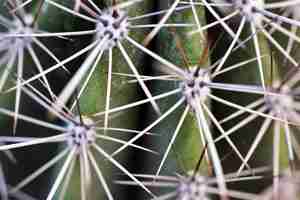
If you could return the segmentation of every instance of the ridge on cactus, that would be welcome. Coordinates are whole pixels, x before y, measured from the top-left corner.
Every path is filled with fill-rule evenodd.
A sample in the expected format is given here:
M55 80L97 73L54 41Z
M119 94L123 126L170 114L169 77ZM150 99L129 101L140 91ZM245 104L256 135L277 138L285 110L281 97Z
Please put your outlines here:
M208 200L212 199L212 195L222 196L223 194L213 185L216 184L216 179L214 178L203 176L198 170L201 163L201 158L205 154L205 150L201 153L201 157L197 166L193 171L190 171L183 175L176 173L176 175L168 176L160 176L148 174L135 174L136 177L141 179L143 183L147 186L155 188L160 188L162 192L165 189L170 189L172 190L162 195L158 195L152 200L167 200L171 199L182 200L191 200L195 199ZM226 182L230 183L235 182L241 183L248 180L262 179L264 176L263 174L269 169L266 167L259 168L243 171L240 176L236 176L235 173L230 173L225 175ZM228 190L226 194L229 197L245 200L259 200L260 196L255 194L244 192L232 190ZM129 181L121 181L117 180L116 183L129 186L135 186L136 183ZM250 175L255 174L257 175Z
M0 65L5 65L5 66L0 76L0 92L3 92L5 86L10 79L10 74L12 74L13 68L16 68L16 75L17 79L16 84L15 112L16 113L13 128L15 134L17 126L17 118L19 111L20 107L21 95L21 90L19 86L23 77L23 75L26 69L29 70L25 65L24 61L27 56L27 52L32 60L36 69L41 74L44 70L40 60L35 50L34 51L34 46L38 47L42 50L51 58L58 63L59 61L57 58L46 45L41 42L37 37L27 37L22 35L30 35L41 32L44 32L44 30L40 30L36 24L36 19L33 15L26 13L23 9L19 9L16 13L12 14L10 19L0 15L0 24L6 31L0 33L0 46L1 50L0 61ZM44 74L40 78L43 83L46 87L48 93L53 99L54 94L47 78ZM17 37L5 37L8 35L15 35L13 34L20 35ZM8 4L13 7L14 5Z
M282 149L281 139L280 135L283 134L285 139L285 145L288 151L286 156L288 157L291 172L295 171L295 155L299 158L299 154L297 146L299 146L296 136L292 128L295 124L296 129L300 119L298 112L299 107L297 99L298 92L296 86L299 81L299 72L297 69L296 73L291 76L286 77L286 79L282 81L274 81L273 85L268 90L273 94L266 94L264 97L260 98L246 106L248 108L254 109L260 112L264 113L268 116L279 118L285 121L284 122L270 118L264 119L259 131L248 152L245 158L246 163L250 160L265 134L266 134L273 121L273 130L274 134L273 139L273 165L274 181L278 181L278 176L280 172L280 149ZM231 134L240 128L246 125L258 117L257 115L251 114L239 123L238 123L230 129L226 131L226 136ZM224 123L244 113L240 110L222 120L221 123ZM242 171L245 166L244 162L239 168L238 173ZM285 131L281 131L282 128ZM219 137L216 142L220 139Z
M69 183L77 157L79 160L81 183L81 196L83 200L88 194L89 189L93 183L92 180L92 170L97 174L97 178L103 187L108 199L114 199L112 194L95 158L95 154L92 150L101 155L134 181L144 189L148 194L153 195L151 191L148 189L114 158L99 145L97 144L97 140L104 140L122 144L126 144L126 141L102 134L97 133L98 130L106 130L106 128L98 127L91 118L88 118L79 114L79 116L75 116L70 112L64 112L51 107L51 100L49 100L33 87L29 85L21 88L24 92L42 106L61 120L66 123L66 126L60 126L19 114L17 119L26 121L39 126L55 130L60 132L53 136L36 138L28 137L0 137L0 141L12 144L0 145L0 151L14 150L15 149L28 147L41 144L48 144L52 143L65 144L63 149L53 158L47 162L8 191L10 193L15 193L33 181L43 173L57 164L64 158L66 158L47 196L47 200L53 199L60 186L66 187ZM12 117L16 115L15 113L0 107L0 113ZM150 150L134 144L129 146L152 153L155 153ZM130 130L120 129L118 130L122 132L131 132ZM66 191L64 189L61 194L62 198L64 196ZM64 179L65 175L68 178Z
M58 106L66 103L84 78L86 76L88 77L84 82L77 98L79 99L89 81L90 75L86 75L93 73L102 56L104 51L108 51L108 55L109 59L108 64L108 78L106 109L108 110L110 106L109 102L111 90L112 73L113 63L113 48L115 47L119 49L132 72L133 72L141 87L148 98L151 99L151 103L156 112L160 114L160 109L154 101L152 96L148 88L142 80L133 60L129 56L126 49L122 44L122 40L132 41L133 39L130 35L130 31L135 32L142 29L148 28L152 28L152 30L146 38L149 43L151 37L154 37L161 28L166 27L189 27L195 25L183 23L177 24L166 24L165 22L174 11L183 9L177 6L179 2L174 2L172 9L166 11L162 11L144 14L140 16L127 16L125 8L130 8L131 5L139 3L141 1L133 1L129 3L122 3L114 5L101 11L100 8L88 1L91 5L81 2L81 7L91 16L87 16L72 10L51 0L45 0L45 2L75 16L96 24L96 29L88 31L42 34L24 34L28 36L44 37L81 35L90 34L94 34L94 41L88 46L70 57L25 81L23 84L28 83L58 68L76 58L86 52L91 51L85 61L58 97L56 103ZM159 24L136 24L138 20L158 15L164 14L164 20ZM10 34L5 37L16 37L21 36L18 34ZM107 127L108 115L105 118L105 123ZM139 49L146 53L148 52L143 49ZM175 68L169 67L172 71ZM17 87L9 89L12 90Z
M225 139L227 141L244 164L250 168L247 163L248 160L245 160L236 146L228 136L227 131L225 131L205 103L207 99L211 99L229 106L237 108L255 115L263 116L267 118L282 121L286 121L278 116L274 116L258 111L244 108L240 105L234 104L211 94L211 89L223 90L225 91L240 92L252 94L258 94L265 95L266 93L262 87L254 85L245 85L233 84L219 83L212 81L214 77L238 68L245 67L249 62L253 62L257 60L257 57L246 61L229 66L223 70L219 71L214 71L211 75L210 72L217 67L219 63L218 61L209 68L207 69L202 69L198 67L189 68L185 71L178 67L177 70L181 74L173 75L171 80L162 76L152 77L152 79L167 81L179 81L180 83L179 88L153 97L153 98L158 99L166 98L177 93L181 93L181 98L156 120L149 125L142 131L117 150L112 155L116 155L129 145L132 144L154 127L162 121L164 120L176 110L185 103L186 104L185 109L182 114L171 139L156 173L157 176L159 174L183 123L189 111L193 112L198 123L199 132L202 139L202 143L208 142L209 159L212 159L212 164L216 173L218 182L221 189L223 185L224 194L226 190L224 183L225 183L224 175L220 161L211 132L208 126L208 121L205 116L207 113L208 117L222 134L220 138ZM113 108L107 112L111 113L118 112L127 109L149 102L149 99L148 99ZM166 60L161 58L163 64L175 66L175 65ZM107 111L96 113L95 116L100 116L106 113ZM276 95L269 91L270 96ZM152 53L153 57L157 55ZM150 78L151 77L147 77L146 80Z
M231 45L226 54L226 57L231 52L239 38L241 33L241 29L245 28L245 23L248 22L251 29L251 34L248 39L245 40L245 42L253 38L254 45L256 54L257 57L261 57L261 51L259 43L258 33L262 33L268 40L268 41L274 45L276 49L284 55L286 59L290 62L295 66L298 66L298 62L290 54L290 47L285 50L279 42L268 32L266 28L269 27L273 28L273 32L278 31L289 38L295 41L300 42L300 38L296 35L294 31L292 32L286 29L282 24L287 24L294 27L299 27L300 23L296 18L294 19L287 16L277 14L272 10L277 9L287 9L292 6L297 6L300 2L297 0L291 0L271 3L267 3L263 0L242 0L232 1L222 0L221 2L227 3L225 7L223 4L218 5L214 8L204 0L203 3L214 16L222 26L234 39ZM225 18L228 21L233 18L239 16L241 20L233 20L233 24L238 24L239 29L235 34L228 25L224 22ZM265 88L265 79L262 61L263 60L259 59L257 61L263 87ZM228 16L221 18L216 11L216 9L220 10L224 14ZM214 21L212 25L217 25ZM198 30L202 32L202 29Z

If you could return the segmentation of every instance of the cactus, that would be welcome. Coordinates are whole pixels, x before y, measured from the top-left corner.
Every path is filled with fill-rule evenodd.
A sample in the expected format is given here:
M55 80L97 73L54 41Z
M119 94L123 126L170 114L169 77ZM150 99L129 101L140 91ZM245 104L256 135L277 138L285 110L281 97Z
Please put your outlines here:
M298 69L299 57L297 46L300 41L297 30L300 25L298 14L300 0L281 0L266 2L262 0L186 0L152 1L148 0L3 0L0 6L0 151L4 156L0 164L0 199L82 199L152 199L156 200L171 199L185 200L192 199L263 199L297 199L299 185L297 181L300 153L298 138L299 110L298 96L300 73ZM286 187L291 192L282 192Z

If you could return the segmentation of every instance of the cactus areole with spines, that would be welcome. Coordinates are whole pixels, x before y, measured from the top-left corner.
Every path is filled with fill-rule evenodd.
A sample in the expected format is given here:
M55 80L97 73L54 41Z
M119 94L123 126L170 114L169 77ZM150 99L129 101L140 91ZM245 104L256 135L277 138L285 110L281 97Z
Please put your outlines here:
M237 1L232 1L233 4L236 9L240 10L241 14L246 17L247 20L253 22L257 25L261 25L262 21L261 17L261 13L259 13L259 10L263 10L264 8L264 1L262 0L235 0Z
M191 107L193 110L196 106L195 103L199 103L195 99L198 98L202 101L206 101L207 96L210 92L210 88L205 84L211 82L209 72L206 70L196 67L186 71L186 78L182 83L181 87L182 89L182 93L185 98L187 102Z
M241 16L246 17L246 19L248 22L252 22L256 25L262 25L262 14L260 11L264 10L264 4L265 6L264 0L225 0L225 2L231 3L234 9L234 10L229 9L225 7L219 7L221 11L227 13L227 12L231 12L235 10L237 10L239 11ZM219 1L214 1L217 2Z
M281 86L279 82L274 82L273 87L271 90L273 92L279 95L266 95L265 98L266 104L269 109L270 110L278 117L282 117L295 116L289 114L295 112L293 105L295 103L293 95L291 94L291 90L287 85L283 85Z
M180 183L179 184L177 188L178 195L177 200L208 200L206 189L207 187L205 183L205 177L201 176L198 172L195 176L184 177Z
M82 118L82 122L78 124L73 124L68 125L68 131L69 135L67 141L68 144L70 148L76 147L77 149L77 153L81 153L82 149L85 148L86 148L96 140L96 130L94 130L92 126L95 123L90 118L84 117ZM78 119L80 118L78 117L77 117Z
M126 13L126 12L119 10L111 8L110 8L106 10L102 12L102 13L98 18L96 39L101 39L105 37L106 36L108 36L108 40L103 48L108 49L112 48L117 45L117 43L121 41L127 36L129 31L128 27L129 27L128 17Z
M22 20L22 22L19 18L15 18L13 22L12 23L13 25L14 26L9 29L9 33L12 34L33 34L34 32L32 28L32 25L34 20L33 16L29 14L25 14ZM32 42L32 38L30 37L18 37L14 38L11 38L10 41L13 44L23 45L21 46L24 47L28 44Z

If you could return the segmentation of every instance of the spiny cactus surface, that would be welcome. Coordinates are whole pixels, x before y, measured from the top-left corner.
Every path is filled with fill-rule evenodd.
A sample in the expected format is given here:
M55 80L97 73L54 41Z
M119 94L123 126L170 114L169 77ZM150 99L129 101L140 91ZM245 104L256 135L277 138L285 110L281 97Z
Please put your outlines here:
M300 114L299 87L300 79L298 46L300 41L299 28L300 0L168 0L164 1L144 0L1 0L0 9L0 154L0 197L4 200L20 199L24 200L41 199L51 200L62 199L94 200L99 199L205 200L216 199L227 200L231 199L260 200L299 199L299 167L300 149L299 136Z

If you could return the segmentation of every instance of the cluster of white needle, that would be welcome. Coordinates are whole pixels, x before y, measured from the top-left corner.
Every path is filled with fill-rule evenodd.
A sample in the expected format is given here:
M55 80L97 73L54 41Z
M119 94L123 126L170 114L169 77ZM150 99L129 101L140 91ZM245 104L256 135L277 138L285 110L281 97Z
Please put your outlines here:
M279 87L279 82L275 82L273 88L276 88L272 92L276 93L273 95L266 95L265 98L266 104L270 110L274 113L275 116L280 117L285 117L289 116L289 113L294 111L294 107L293 106L295 102L294 101L293 95L291 95L291 91L289 87L285 85Z
M184 178L177 188L178 196L177 200L209 200L208 196L207 198L207 193L206 189L207 187L205 183L205 178L199 174L194 175L196 176L188 177Z
M74 124L68 126L69 131L67 132L71 135L68 138L67 142L70 147L71 148L75 146L77 149L77 153L79 153L83 150L82 149L87 147L94 142L95 142L96 138L96 132L91 125L93 125L94 124L92 120L89 118L83 117L82 120L82 124L78 125L79 124L74 125Z
M192 108L196 107L195 103L197 103L196 98L199 98L199 100L204 101L206 100L207 96L210 92L210 88L205 84L211 82L209 72L206 70L197 68L193 68L189 70L188 71L186 77L182 84L182 92L187 102Z
M264 10L264 1L262 0L235 0L237 1L233 1L234 7L239 10L240 10L242 16L245 16L247 20L248 21L252 22L257 25L261 25L262 23L262 14L257 11L257 9Z
M20 21L17 17L13 22L13 26L9 31L10 34L21 34L28 35L33 34L32 24L34 20L33 16L31 15L28 14L24 15L23 21ZM11 38L11 43L18 43L18 44L23 46L24 47L29 43L31 43L32 39L32 37L17 37L15 38Z
M121 41L126 36L128 35L129 29L128 30L129 24L127 14L123 11L117 10L112 8L104 11L102 13L98 18L97 29L96 39L101 39L105 37L106 36L108 36L108 41L106 42L105 49L109 49L117 45L117 42Z

